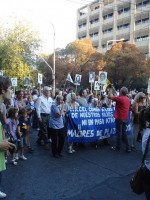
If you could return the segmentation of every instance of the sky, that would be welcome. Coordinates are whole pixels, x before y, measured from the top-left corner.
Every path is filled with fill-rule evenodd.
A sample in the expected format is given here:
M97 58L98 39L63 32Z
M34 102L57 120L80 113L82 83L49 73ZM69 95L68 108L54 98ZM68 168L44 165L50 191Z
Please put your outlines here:
M89 0L0 0L0 21L4 22L6 27L11 21L15 19L20 20L25 20L31 23L33 27L39 34L39 36L42 40L42 53L52 53L54 48L54 32L53 25L55 29L55 48L65 48L67 44L75 40L76 38L76 33L77 13L77 9L89 3Z

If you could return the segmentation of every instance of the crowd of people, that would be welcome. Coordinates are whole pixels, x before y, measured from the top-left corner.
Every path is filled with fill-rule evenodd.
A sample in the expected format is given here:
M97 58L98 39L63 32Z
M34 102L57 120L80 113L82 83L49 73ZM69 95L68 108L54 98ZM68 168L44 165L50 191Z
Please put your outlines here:
M51 88L47 86L44 86L42 92L37 89L19 90L14 93L11 89L11 83L9 78L0 76L0 198L6 197L5 193L1 192L1 173L5 168L5 163L7 162L8 150L11 155L11 162L13 165L17 165L19 159L26 161L25 149L26 147L31 154L34 150L32 146L30 135L33 129L37 130L38 134L36 143L39 145L44 145L45 150L49 150L49 143L51 143L52 155L55 158L63 157L62 152L65 143L65 139L67 136L67 132L68 114L70 110L77 108L80 106L105 108L110 107L115 107L115 112L116 136L116 146L112 146L110 150L117 151L121 150L121 137L126 145L126 152L136 151L136 143L137 141L141 142L143 137L142 149L144 153L146 141L150 135L149 123L150 119L150 112L150 96L143 88L139 91L133 90L128 91L127 87L123 87L119 90L115 90L113 86L107 88L105 92L99 94L90 92L89 88L82 89L76 94L72 88L65 90L57 90L55 95L53 95ZM144 186L147 198L150 199L150 149L145 162ZM128 112L131 111L131 139L129 142L126 133L126 128L128 117ZM68 153L72 155L75 151L73 143L67 143L68 147ZM139 115L142 110L142 121L144 118L144 123L140 121ZM109 139L104 139L105 144L109 145Z

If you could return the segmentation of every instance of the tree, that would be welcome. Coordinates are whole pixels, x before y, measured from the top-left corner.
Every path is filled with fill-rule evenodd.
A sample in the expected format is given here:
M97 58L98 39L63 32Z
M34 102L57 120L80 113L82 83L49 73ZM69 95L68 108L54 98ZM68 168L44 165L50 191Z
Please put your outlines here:
M130 44L122 42L120 42L115 45L105 54L105 58L106 64L104 68L104 70L108 72L108 78L110 82L114 84L116 88L121 88L119 87L125 86L129 88L138 87L144 87L146 83L147 78L148 68L146 62L146 58L143 52L140 51L134 44ZM139 83L141 84L139 86L138 82Z
M3 29L3 27L0 27L0 67L4 72L4 74L10 77L17 77L19 85L22 85L23 79L23 77L28 76L30 76L30 71L34 65L36 60L35 57L34 50L39 48L40 44L40 40L38 37L36 32L32 30L32 29L29 23L16 22L13 27L10 28L6 30Z

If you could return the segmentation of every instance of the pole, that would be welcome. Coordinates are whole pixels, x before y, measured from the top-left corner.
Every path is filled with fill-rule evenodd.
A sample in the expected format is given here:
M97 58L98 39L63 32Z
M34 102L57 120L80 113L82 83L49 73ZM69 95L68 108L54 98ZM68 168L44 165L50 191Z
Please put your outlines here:
M91 84L91 95L92 93L92 82Z
M15 85L14 87L14 95L15 93Z
M76 86L75 95L77 92L77 84Z
M54 47L54 52L53 65L53 91L55 97L55 86L56 88L55 83L55 29L53 24L51 23L53 25L54 33L54 45L53 43Z
M41 97L41 84L39 84L40 86L39 87L39 91Z

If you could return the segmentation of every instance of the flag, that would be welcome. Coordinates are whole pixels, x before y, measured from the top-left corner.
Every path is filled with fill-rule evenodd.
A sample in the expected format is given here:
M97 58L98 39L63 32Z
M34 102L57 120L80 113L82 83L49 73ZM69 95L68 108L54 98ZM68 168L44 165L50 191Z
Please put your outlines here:
M73 81L71 77L70 73L68 73L66 80L67 81L71 82L72 84L73 82Z

